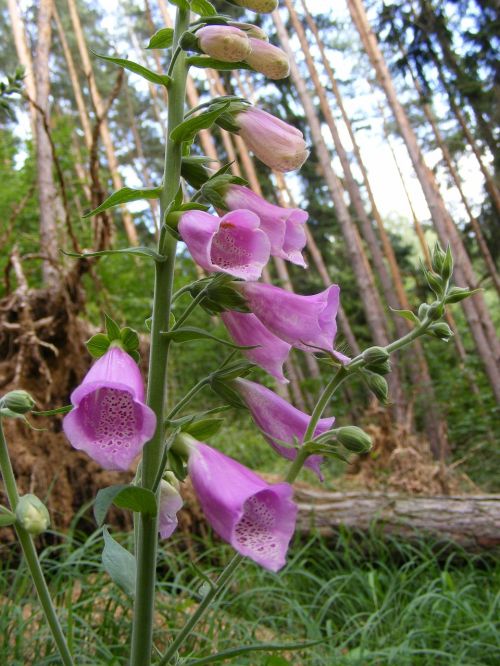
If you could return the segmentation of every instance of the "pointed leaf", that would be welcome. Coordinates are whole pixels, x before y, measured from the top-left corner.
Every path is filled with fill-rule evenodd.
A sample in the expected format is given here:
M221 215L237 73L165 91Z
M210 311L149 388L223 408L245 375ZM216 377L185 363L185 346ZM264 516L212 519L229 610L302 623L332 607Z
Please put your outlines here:
M120 338L123 346L125 350L129 353L133 351L138 351L140 342L138 334L135 330L129 327L123 327L120 332Z
M105 320L105 326L107 334L109 341L117 340L120 339L120 328L116 322L110 317L106 313L104 314Z
M420 325L420 321L418 318L412 311L403 309L396 309L389 306L391 311L392 311L408 320L413 323L417 325Z
M100 358L108 351L110 343L108 336L102 333L98 333L90 338L85 344L89 353L95 358Z
M148 45L147 45L146 49L162 49L171 47L173 42L174 30L171 28L162 28L155 33L151 38Z
M148 257L153 259L158 262L162 262L166 261L166 257L161 255L151 248L138 246L136 247L132 247L114 250L97 251L97 252L80 253L64 251L61 252L67 256L83 259L93 257L122 254L128 254Z
M105 569L115 583L127 593L131 597L135 597L136 565L135 557L127 550L112 538L105 526L103 530L104 544L104 548L102 554L102 562Z
M219 418L215 419L203 419L190 423L183 430L199 441L204 441L216 434L220 429L224 422L224 419Z
M52 410L38 411L32 410L31 414L38 416L50 416L60 414L65 414L69 412L73 409L73 405L67 405L62 407L53 409Z
M127 509L149 515L155 515L157 511L156 497L151 490L137 486L122 484L101 489L97 494L94 504L94 515L97 525L102 525L108 511L112 504L118 507Z
M233 648L220 652L216 654L188 661L186 666L204 666L210 664L227 660L243 654L260 651L270 651L268 652L279 651L302 650L324 642L324 640L311 641L299 643L281 644L264 643ZM290 663L286 661L282 663Z
M158 199L161 193L161 188L147 188L135 189L127 187L124 187L110 195L100 206L83 215L83 218L88 218L108 209L121 204L146 199Z
M181 123L171 132L170 137L172 141L178 142L189 141L193 140L198 132L202 129L207 129L211 127L219 116L230 106L230 102L227 102L210 111L205 111L194 117L191 117Z
M111 57L106 56L92 52L95 55L101 59L112 63L139 75L151 82L168 87L171 80L171 77L159 74L139 64L127 59Z

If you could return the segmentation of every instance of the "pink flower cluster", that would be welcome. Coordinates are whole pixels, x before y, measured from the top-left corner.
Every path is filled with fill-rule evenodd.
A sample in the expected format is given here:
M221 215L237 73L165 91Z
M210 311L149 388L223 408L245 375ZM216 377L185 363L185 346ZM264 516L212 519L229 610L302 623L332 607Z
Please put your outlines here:
M286 382L283 367L292 347L307 352L326 351L345 364L350 360L334 349L340 288L334 284L318 294L300 295L258 281L271 255L303 267L307 266L302 253L306 243L305 225L309 216L302 209L281 207L266 201L246 187L223 180L216 197L225 209L221 216L198 210L188 210L180 216L178 230L196 263L208 273L226 273L237 278L231 285L245 300L249 312L226 310L221 315L228 332L238 345L253 348L245 350L246 356L280 382ZM276 571L284 565L287 549L294 531L297 509L289 483L270 484L240 463L182 433L178 438L188 459L188 471L205 514L213 529L236 550L269 570ZM113 346L93 366L70 398L74 408L64 419L63 428L72 445L84 451L106 469L127 470L156 430L156 415L144 402L144 384L135 360L119 347ZM264 437L277 453L287 459L295 460L311 418L267 388L247 379L232 379L231 388L239 394ZM284 172L300 168L309 154L301 131L258 108L241 106L234 114L232 131L237 131L257 157L270 167ZM273 78L281 78L289 73L285 53L268 43L258 31L243 30L233 25L208 25L196 32L197 47L212 57L230 62L245 60L255 69ZM170 471L160 484L159 501L159 531L163 539L169 537L177 527L177 514L182 505L178 482ZM310 455L305 464L321 478L322 455ZM321 435L332 428L334 421L333 417L320 419L313 436ZM276 0L252 0L253 7L274 7Z

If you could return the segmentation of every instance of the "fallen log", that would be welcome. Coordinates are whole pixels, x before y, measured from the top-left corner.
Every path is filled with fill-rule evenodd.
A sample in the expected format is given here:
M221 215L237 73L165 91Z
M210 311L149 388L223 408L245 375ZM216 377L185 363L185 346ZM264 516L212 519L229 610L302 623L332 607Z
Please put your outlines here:
M492 549L500 546L500 495L407 496L395 493L375 492L335 492L307 487L297 486L295 498L299 506L297 529L305 533L315 530L325 536L333 536L342 526L366 531L375 525L385 533L412 539L427 534L439 541L452 541L469 550Z

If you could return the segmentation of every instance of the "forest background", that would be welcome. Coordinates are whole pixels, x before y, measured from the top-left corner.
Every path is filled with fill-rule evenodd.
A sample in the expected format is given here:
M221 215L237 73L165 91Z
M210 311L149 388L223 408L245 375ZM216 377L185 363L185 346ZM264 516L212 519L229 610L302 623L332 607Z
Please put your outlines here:
M241 94L304 131L313 153L300 172L285 177L254 163L242 140L221 130L200 133L199 155L224 156L234 172L274 202L308 209L308 272L276 259L266 279L301 293L312 293L333 282L341 285L340 349L351 354L372 344L383 344L408 330L406 320L392 310L410 308L425 299L429 288L419 268L419 256L428 266L434 240L449 241L456 261L455 284L483 289L478 296L455 307L447 322L455 334L446 345L431 338L399 355L390 378L391 408L381 408L361 383L349 385L331 407L339 423L353 420L369 430L375 442L373 452L346 465L331 462L326 487L338 490L378 490L430 495L498 492L500 358L498 337L500 281L497 265L500 246L498 171L498 20L496 3L480 0L344 3L326 10L319 2L283 2L278 13L259 19L274 42L292 54L295 61L290 78L271 83L253 72L195 70L187 95L192 107L214 94ZM147 319L150 315L152 270L144 260L113 255L78 262L59 251L79 252L154 245L159 220L155 199L104 209L93 220L83 216L118 189L158 187L162 172L166 103L161 87L97 58L92 52L135 61L155 72L161 70L162 50L145 48L155 30L172 24L167 2L77 3L73 0L32 3L0 0L0 112L0 384L2 393L18 386L32 391L41 410L63 405L91 362L83 343L102 326L104 313L141 332L143 357L147 357ZM429 663L425 650L436 650L441 663L493 664L500 653L494 629L494 562L485 556L437 554L425 541L417 548L373 534L356 542L347 533L331 548L315 535L310 542L299 538L285 579L294 592L289 605L275 592L269 600L269 619L258 637L272 642L281 635L328 639L327 647L340 663ZM29 431L19 423L11 427L14 465L22 487L47 499L56 532L71 530L65 546L97 564L98 553L77 536L92 529L86 515L72 516L112 477L70 450L57 421L39 420L45 431ZM234 410L218 435L218 445L253 468L278 475L283 468L240 410ZM171 393L179 395L220 363L219 346L178 345L172 358ZM329 369L296 351L287 366L287 398L307 412ZM13 604L24 608L26 591L20 581L2 610L21 662L43 644L43 633L34 631L36 612L8 619ZM253 636L260 603L247 604L244 590L231 610L240 621L237 628L217 624L204 639L224 643L232 632ZM173 549L181 559L196 551L197 538L211 540L193 508ZM197 576L180 574L169 553L165 589L187 600ZM180 253L176 289L197 277L191 262ZM219 322L199 312L192 323L222 338L227 335ZM80 596L83 615L99 583L86 574ZM453 608L447 628L436 619L434 603ZM70 576L58 573L52 583L71 596ZM49 561L62 546L55 536L45 538ZM205 408L220 406L220 397L205 392L201 400ZM245 21L245 12L218 1L222 11ZM224 551L216 544L206 564L214 567ZM90 639L82 624L74 634L78 646ZM268 579L255 569L253 582L267 591ZM304 663L321 663L324 645ZM390 625L402 607L400 633ZM317 584L317 595L309 596L307 576ZM23 622L31 627L30 640L21 638ZM3 582L11 581L12 572L7 562ZM186 610L177 605L171 623ZM117 609L126 602L112 592ZM421 574L402 577L405 568ZM382 68L379 47L389 69Z

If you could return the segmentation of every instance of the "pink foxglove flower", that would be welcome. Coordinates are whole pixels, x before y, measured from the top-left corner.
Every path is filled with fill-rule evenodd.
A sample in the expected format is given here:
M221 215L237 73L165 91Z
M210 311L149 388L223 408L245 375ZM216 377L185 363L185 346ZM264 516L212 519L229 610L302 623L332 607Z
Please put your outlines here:
M264 164L277 171L286 172L299 169L308 157L309 153L301 131L270 114L260 109L254 107L250 107L236 114L235 120L240 129L238 133L245 141L247 145Z
M144 385L140 371L135 361L119 347L111 347L105 354L95 362L79 386L71 393L71 402L75 408L63 419L63 429L73 447L84 451L105 469L126 471L145 444L153 436L156 426L156 415L144 402Z
M297 409L285 400L269 389L257 383L243 379L235 379L231 385L237 390L248 407L256 424L260 429L268 443L283 457L290 460L296 459L297 452L296 448L289 448L282 443L292 446L303 442L303 438L310 420L310 416ZM317 455L312 455L307 458L305 465L314 471L320 480L324 480L320 471L320 466L323 461L323 456ZM320 419L313 435L317 436L331 429L335 421L334 417Z
M188 469L195 491L207 519L217 534L243 556L247 556L265 568L275 572L284 566L287 549L295 528L297 507L292 500L293 488L288 483L269 484L252 471L231 458L208 446L191 438L188 445L190 450Z
M281 49L267 42L257 38L249 37L251 49L244 61L251 66L256 71L273 80L277 80L285 78L290 75L290 67L288 57Z
M241 61L250 54L251 48L250 42L245 32L233 26L213 25L203 27L196 32L199 48L206 54L216 59L226 62L236 62Z
M270 256L270 243L265 233L259 229L259 217L250 211L242 210L235 210L220 218L200 210L192 210L182 214L178 227L180 233L195 261L203 268L209 272L224 272L246 280L255 280L259 278Z
M323 349L335 354L343 362L348 362L348 358L333 349L333 344L337 330L336 317L339 306L339 286L333 285L318 294L305 296L296 294L268 284L255 282L251 283L237 283L233 286L241 292L252 312L268 330L294 347L310 352Z
M267 235L271 244L271 255L276 256L301 266L307 267L301 252L306 244L306 236L304 226L308 218L308 213L298 208L285 208L271 204L248 188L240 185L230 184L223 196L225 205L231 210L243 208L251 211L258 215L260 222L260 227Z
M291 348L289 344L274 335L251 313L242 313L235 311L226 311L221 313L221 317L232 338L238 345L245 346L259 345L243 352L247 358L265 370L283 384L288 382L283 373L283 365L287 358Z
M168 480L162 479L160 483L159 518L159 531L161 538L165 539L170 537L177 527L178 523L177 514L183 506L183 500L179 491L179 483L172 473L168 473Z

